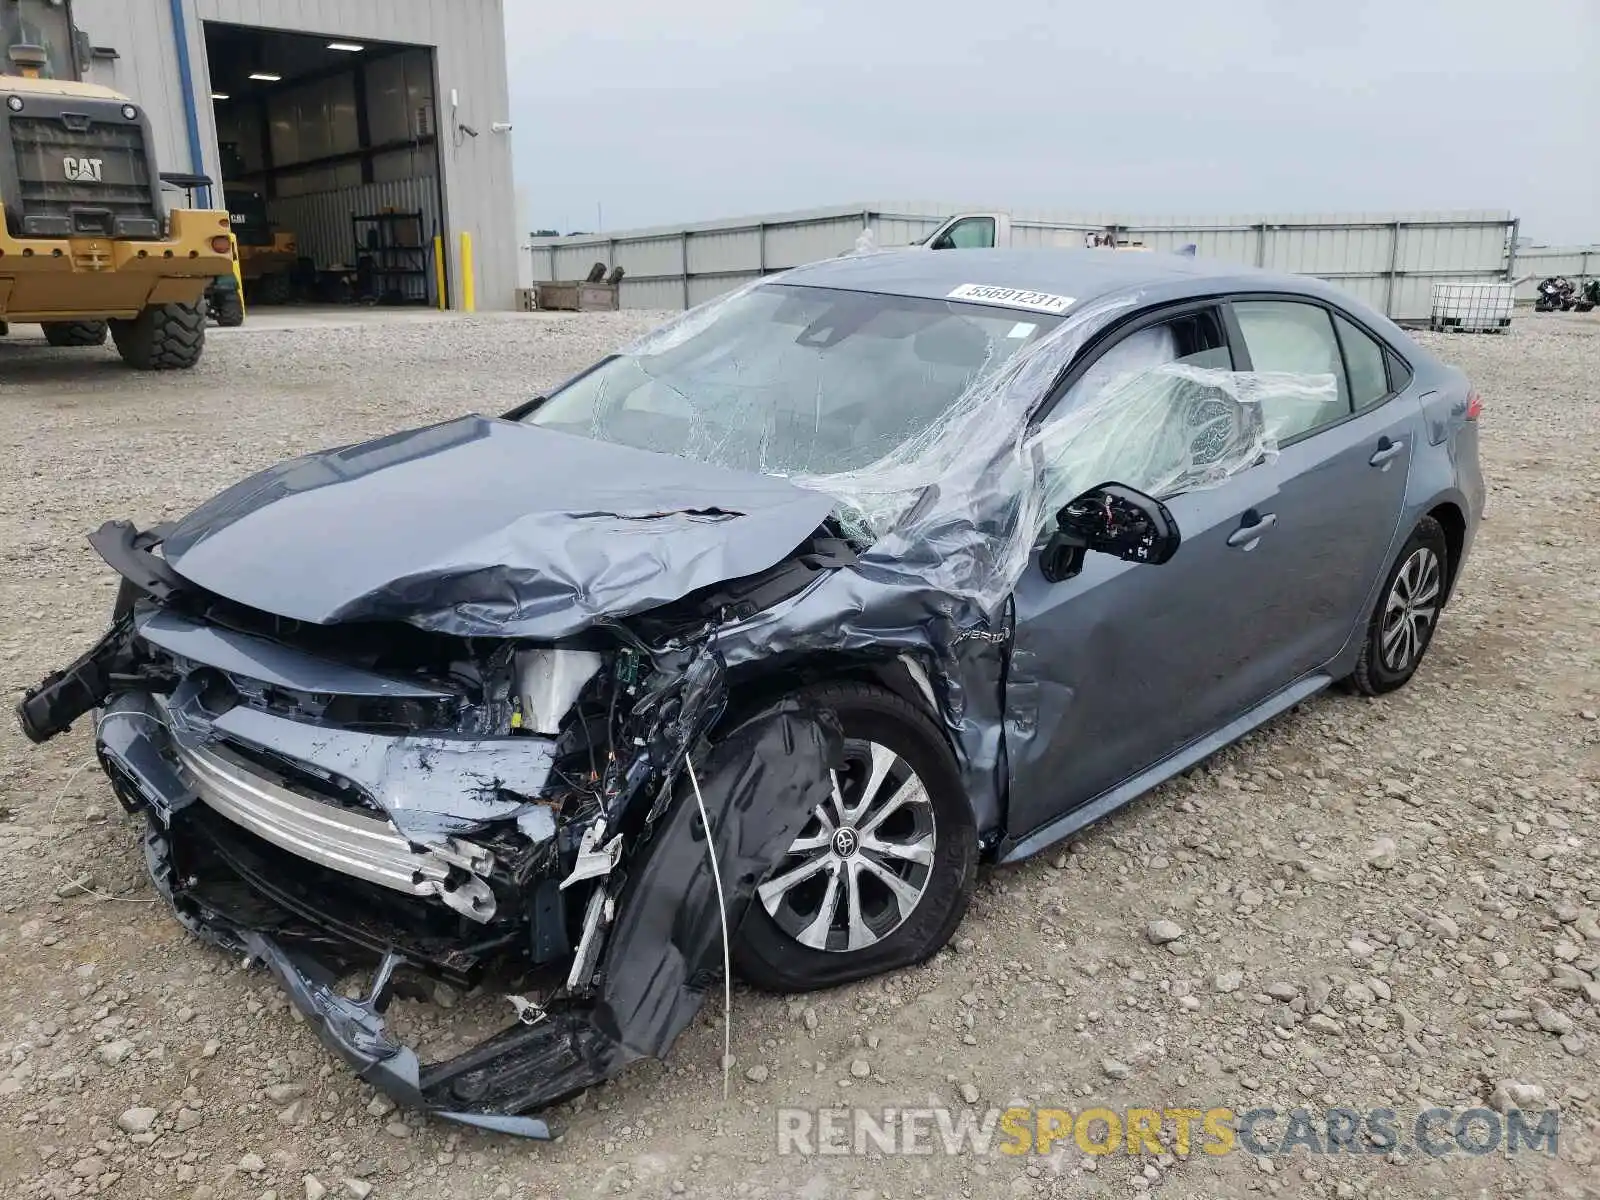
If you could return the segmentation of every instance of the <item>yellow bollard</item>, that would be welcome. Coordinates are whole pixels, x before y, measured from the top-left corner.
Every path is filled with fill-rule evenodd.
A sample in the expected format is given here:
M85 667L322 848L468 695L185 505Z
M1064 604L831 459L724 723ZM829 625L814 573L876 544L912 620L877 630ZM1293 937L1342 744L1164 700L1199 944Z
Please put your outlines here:
M475 312L475 283L472 254L471 232L463 231L460 235L460 248L462 291L462 308L469 313Z
M230 230L229 234L233 274L236 282L242 318L247 316L239 257L238 244L236 235Z
M447 308L447 296L445 286L445 274L443 240L441 235L434 235L433 240L433 246L434 268L437 308L442 311Z

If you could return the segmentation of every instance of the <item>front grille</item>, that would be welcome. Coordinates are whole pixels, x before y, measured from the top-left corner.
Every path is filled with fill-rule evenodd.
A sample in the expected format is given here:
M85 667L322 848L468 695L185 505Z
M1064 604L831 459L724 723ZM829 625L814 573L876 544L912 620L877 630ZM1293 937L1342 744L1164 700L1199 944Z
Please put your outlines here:
M16 234L26 237L100 236L133 239L158 239L163 231L152 188L151 165L139 123L100 121L81 114L68 113L57 116L16 114L9 119L19 190Z
M496 911L494 894L475 872L491 870L495 861L491 853L471 843L449 838L447 846L431 849L415 848L387 819L335 806L302 794L262 774L221 747L176 744L176 755L201 800L215 812L254 834L310 862L392 890L419 897L436 896L449 907L480 923L490 920Z

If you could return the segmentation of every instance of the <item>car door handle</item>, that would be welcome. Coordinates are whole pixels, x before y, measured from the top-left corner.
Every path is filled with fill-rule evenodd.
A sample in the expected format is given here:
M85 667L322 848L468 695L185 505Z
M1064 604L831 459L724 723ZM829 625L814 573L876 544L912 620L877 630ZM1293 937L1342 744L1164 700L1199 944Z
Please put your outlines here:
M1263 534L1275 526L1277 518L1275 513L1253 514L1247 512L1246 517L1256 515L1254 521L1243 524L1226 538L1226 544L1231 547L1251 550Z
M1376 467L1385 464L1405 451L1405 440L1392 440L1386 436L1379 439L1378 447L1369 459L1369 464Z

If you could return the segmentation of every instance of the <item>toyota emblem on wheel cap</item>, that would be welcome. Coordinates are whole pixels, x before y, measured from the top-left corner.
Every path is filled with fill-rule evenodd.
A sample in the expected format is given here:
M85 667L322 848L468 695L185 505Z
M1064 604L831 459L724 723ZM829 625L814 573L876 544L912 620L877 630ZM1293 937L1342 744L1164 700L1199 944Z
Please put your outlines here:
M840 858L848 858L855 853L859 845L859 838L857 833L854 829L846 827L836 830L833 839L833 850Z

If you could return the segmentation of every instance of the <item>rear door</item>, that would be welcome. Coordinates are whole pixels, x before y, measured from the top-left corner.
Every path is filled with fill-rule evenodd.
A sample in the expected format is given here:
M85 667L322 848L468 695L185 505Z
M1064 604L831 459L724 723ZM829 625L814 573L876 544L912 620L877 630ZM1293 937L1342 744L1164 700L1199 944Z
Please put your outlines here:
M1332 661L1369 615L1370 599L1397 536L1409 472L1422 431L1422 411L1414 394L1391 385L1388 358L1381 343L1341 310L1303 298L1235 298L1232 308L1249 370L1335 375L1337 402L1276 409L1270 395L1266 401L1268 425L1280 444L1278 508L1283 602L1295 604L1301 614L1287 641L1280 645L1281 670L1295 677Z

